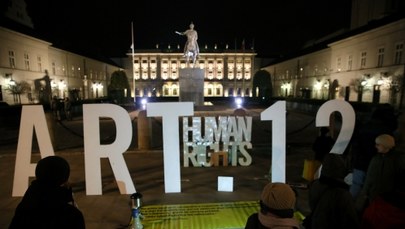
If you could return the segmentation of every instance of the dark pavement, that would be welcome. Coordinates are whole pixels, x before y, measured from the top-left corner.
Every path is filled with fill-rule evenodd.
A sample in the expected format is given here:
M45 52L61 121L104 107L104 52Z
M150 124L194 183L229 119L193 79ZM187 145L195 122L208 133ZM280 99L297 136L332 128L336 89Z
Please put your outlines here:
M260 121L260 113L264 109L247 109L245 115L253 117L252 134L252 148L249 152L253 159L251 166L203 167L181 167L181 193L165 193L164 188L162 141L161 132L161 124L159 119L152 119L152 145L150 150L137 150L137 144L136 121L137 111L129 113L135 123L133 127L133 143L124 157L137 191L143 194L143 205L187 204L202 203L213 203L243 201L257 201L262 189L268 181L271 160L271 121ZM128 223L130 215L130 197L119 193L111 167L106 159L101 159L102 171L102 189L103 195L87 196L85 190L84 158L81 117L76 117L72 122L63 121L55 127L55 154L66 158L71 166L71 173L70 180L72 184L76 201L84 215L87 229L108 228L119 228ZM313 115L296 112L289 112L287 116L287 144L286 167L286 179L288 183L307 183L302 177L303 160L312 156L311 145L317 134ZM0 145L0 180L2 184L0 190L0 228L7 228L15 209L21 198L11 196L14 172L16 144ZM217 192L217 180L218 176L232 176L234 180L234 192ZM304 213L308 212L306 189L297 188L298 198L297 209ZM195 116L207 116L232 115L234 109L217 109L213 111L196 111ZM102 119L101 137L102 141L113 141L111 128L115 126ZM32 162L36 162L40 157L34 145ZM12 139L15 132L10 131L8 138Z

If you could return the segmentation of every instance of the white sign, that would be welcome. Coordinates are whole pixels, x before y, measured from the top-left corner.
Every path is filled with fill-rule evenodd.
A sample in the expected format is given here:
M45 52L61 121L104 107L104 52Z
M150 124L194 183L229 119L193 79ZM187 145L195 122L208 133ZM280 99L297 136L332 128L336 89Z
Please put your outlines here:
M111 104L83 104L83 111L84 145L86 189L86 195L102 195L101 164L100 158L108 158L114 175L116 179L117 185L121 194L129 194L137 192L133 183L127 166L126 165L123 155L130 146L132 138L132 128L127 128L132 126L131 120L126 110L119 106ZM100 123L99 121L101 117L106 117L110 118L115 122L116 132L115 142L107 145L105 144L101 145L100 140Z
M218 157L220 151L223 160L229 160L231 165L234 166L240 165L245 166L251 165L252 159L247 150L252 148L251 142L252 117L247 116L243 117L237 116L219 116L218 120L214 117L208 117L204 117L205 122L204 129L204 134L202 131L202 117L191 117L191 126L188 117L183 117L183 159L184 167L189 167L189 160L194 167L199 166L209 167L213 165L213 158ZM207 156L212 160L207 161ZM237 156L241 154L241 158ZM227 165L228 161L224 163ZM226 154L224 158L224 153Z
M163 143L164 165L164 171L165 191L166 193L181 192L180 155L180 144L178 131L179 129L179 116L192 116L194 111L192 102L171 102L167 103L151 103L147 104L147 117L158 116L162 116Z
M102 195L100 158L108 158L115 176L120 193L125 194L135 193L136 190L125 162L123 155L129 147L132 140L131 121L127 111L118 105L108 104L85 104L83 108L84 146L86 189L86 195ZM54 153L42 105L27 105L22 108L19 139L17 149L13 188L12 196L23 196L29 184L29 178L35 176L35 164L30 163L34 128L37 137L41 158L55 154ZM179 117L193 115L193 104L189 102L173 102L169 103L147 103L147 117L162 116L165 193L181 192L179 124ZM221 140L231 145L231 165L239 164L245 166L251 164L251 158L246 149L251 148L250 140L251 128L251 117L220 117L217 124L214 117L207 117L205 125L205 134L204 138L197 132L201 130L193 124L191 130L183 117L183 126L187 132L183 138L187 138L192 148L196 147L194 142L199 140L212 142ZM261 120L272 120L272 133L272 162L271 166L272 176L272 182L285 182L286 132L286 101L279 101L261 113ZM342 119L342 126L336 142L331 151L333 153L342 154L351 139L355 122L355 113L350 104L341 100L329 100L321 106L316 117L316 126L329 126L329 119L331 112L340 112ZM115 122L116 130L116 137L113 143L106 145L100 145L99 117L109 117ZM199 154L185 157L194 163L204 162L204 166L208 165L204 155L200 155L202 159L193 160ZM242 154L242 158L236 158L236 149ZM193 119L198 125L199 119ZM214 142L212 148L216 150Z

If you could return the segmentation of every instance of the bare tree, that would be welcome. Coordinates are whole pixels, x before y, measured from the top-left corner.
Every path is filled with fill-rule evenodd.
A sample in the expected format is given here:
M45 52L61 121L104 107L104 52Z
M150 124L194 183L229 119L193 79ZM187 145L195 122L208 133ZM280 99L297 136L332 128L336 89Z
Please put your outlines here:
M19 82L15 82L14 84L10 84L6 90L9 93L13 95L14 103L19 104L21 103L21 94L27 93L31 88L29 83L25 81L21 81Z

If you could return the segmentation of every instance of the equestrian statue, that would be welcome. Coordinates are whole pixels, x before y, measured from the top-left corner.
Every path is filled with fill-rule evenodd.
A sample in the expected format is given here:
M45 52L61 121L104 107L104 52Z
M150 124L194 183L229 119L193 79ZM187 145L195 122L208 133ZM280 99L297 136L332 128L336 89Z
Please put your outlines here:
M199 55L199 47L197 42L198 36L198 34L196 30L194 30L194 24L191 22L189 29L183 32L181 32L175 31L176 34L187 36L187 40L184 47L184 55L182 55L186 58L186 62L188 66L190 65L190 61L193 65L194 68L195 66L195 62Z

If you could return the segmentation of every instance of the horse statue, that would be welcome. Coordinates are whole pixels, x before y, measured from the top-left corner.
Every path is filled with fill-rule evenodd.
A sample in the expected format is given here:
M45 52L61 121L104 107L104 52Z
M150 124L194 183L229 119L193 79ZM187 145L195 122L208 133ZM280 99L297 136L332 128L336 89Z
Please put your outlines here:
M195 66L196 60L199 54L198 47L196 48L191 47L187 47L187 51L186 49L184 56L186 59L186 63L189 67L190 63L190 61L193 65L194 68ZM191 46L190 44L187 46Z
M196 30L194 30L194 25L195 24L191 23L188 30L181 32L176 31L177 34L187 36L187 40L185 45L184 48L184 55L183 55L186 59L187 66L191 65L190 64L190 60L193 65L194 68L195 66L195 62L199 55L199 47L197 42L198 38L198 34Z

